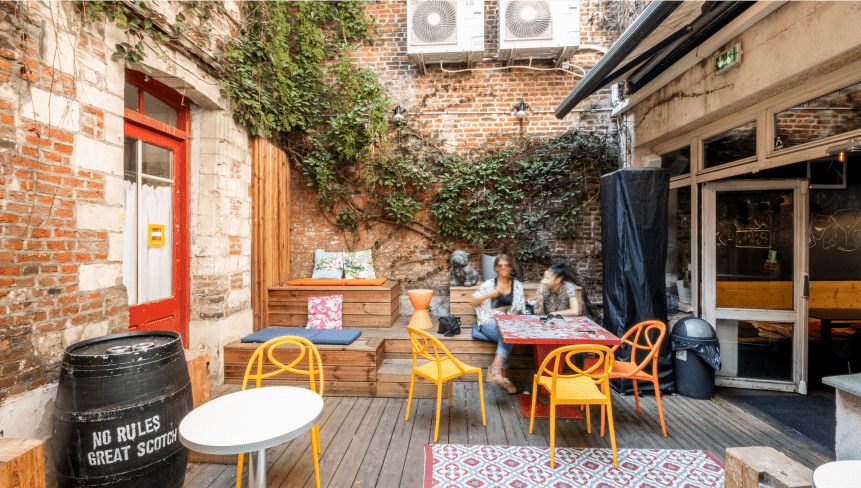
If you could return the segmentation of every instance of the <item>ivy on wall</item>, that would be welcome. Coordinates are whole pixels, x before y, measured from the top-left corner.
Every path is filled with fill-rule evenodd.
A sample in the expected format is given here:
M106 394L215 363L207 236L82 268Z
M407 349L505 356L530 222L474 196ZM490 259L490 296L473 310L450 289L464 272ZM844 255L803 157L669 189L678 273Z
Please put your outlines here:
M231 100L235 121L248 127L253 134L271 138L282 147L319 196L320 204L340 230L356 236L362 227L376 222L394 225L420 234L442 249L468 242L507 251L521 260L549 260L552 253L541 236L573 240L584 199L595 197L589 190L590 181L616 166L616 143L589 133L570 132L557 137L535 137L515 134L461 156L440 150L440 142L422 132L416 121L390 122L391 102L375 73L351 61L351 54L364 43L374 43L374 18L366 16L361 2L339 2L242 2L242 23L235 35L224 39L220 49L206 58L222 86L222 94ZM198 41L211 46L211 30L207 27L214 14L224 10L220 2L186 2L171 24L157 18L144 2L78 2L85 24L105 18L125 30L130 42L118 44L113 55L131 66L145 61L145 48L151 43L158 54L190 32Z

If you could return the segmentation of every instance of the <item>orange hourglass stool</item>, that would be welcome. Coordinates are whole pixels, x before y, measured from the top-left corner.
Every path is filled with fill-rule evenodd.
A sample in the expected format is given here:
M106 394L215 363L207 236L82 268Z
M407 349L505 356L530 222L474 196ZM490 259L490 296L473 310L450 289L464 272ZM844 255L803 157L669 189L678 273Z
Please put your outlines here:
M409 299L415 310L409 322L408 326L418 329L430 329L434 327L427 309L431 301L433 294L433 290L426 289L408 290Z

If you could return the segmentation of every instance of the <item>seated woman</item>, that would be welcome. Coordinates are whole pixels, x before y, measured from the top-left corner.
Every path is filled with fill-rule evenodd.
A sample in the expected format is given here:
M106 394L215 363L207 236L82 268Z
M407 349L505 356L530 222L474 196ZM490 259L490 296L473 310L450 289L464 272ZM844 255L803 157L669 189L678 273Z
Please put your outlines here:
M564 280L565 264L559 263L547 269L536 293L536 302L534 310L536 315L545 315L552 314L564 316L581 316L580 306L575 285Z
M519 314L525 309L525 298L522 284L512 277L513 271L512 261L507 255L501 254L494 260L494 269L498 274L497 278L485 281L472 296L470 303L475 308L478 319L477 327L480 332L488 341L497 343L496 355L488 371L486 381L498 385L507 392L511 394L517 393L517 388L508 378L509 359L513 345L503 342L494 315L503 314Z

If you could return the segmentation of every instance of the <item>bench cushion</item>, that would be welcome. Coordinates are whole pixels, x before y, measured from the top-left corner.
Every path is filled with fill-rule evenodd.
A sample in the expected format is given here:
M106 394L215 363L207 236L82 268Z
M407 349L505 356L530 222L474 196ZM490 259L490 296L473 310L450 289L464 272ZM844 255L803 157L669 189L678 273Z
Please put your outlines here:
M262 343L277 337L288 336L296 336L305 338L315 344L349 345L361 335L361 330L328 330L296 328L266 328L242 338L240 342L247 343Z

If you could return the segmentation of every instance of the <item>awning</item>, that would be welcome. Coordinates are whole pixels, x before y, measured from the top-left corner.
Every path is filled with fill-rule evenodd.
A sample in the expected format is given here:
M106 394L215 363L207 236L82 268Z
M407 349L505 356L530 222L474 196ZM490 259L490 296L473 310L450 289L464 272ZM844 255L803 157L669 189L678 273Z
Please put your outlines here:
M601 59L576 86L555 110L555 116L561 120L579 103L595 92L611 84L625 81L628 95L633 94L727 24L755 2L700 2L696 1L674 2L652 1Z

